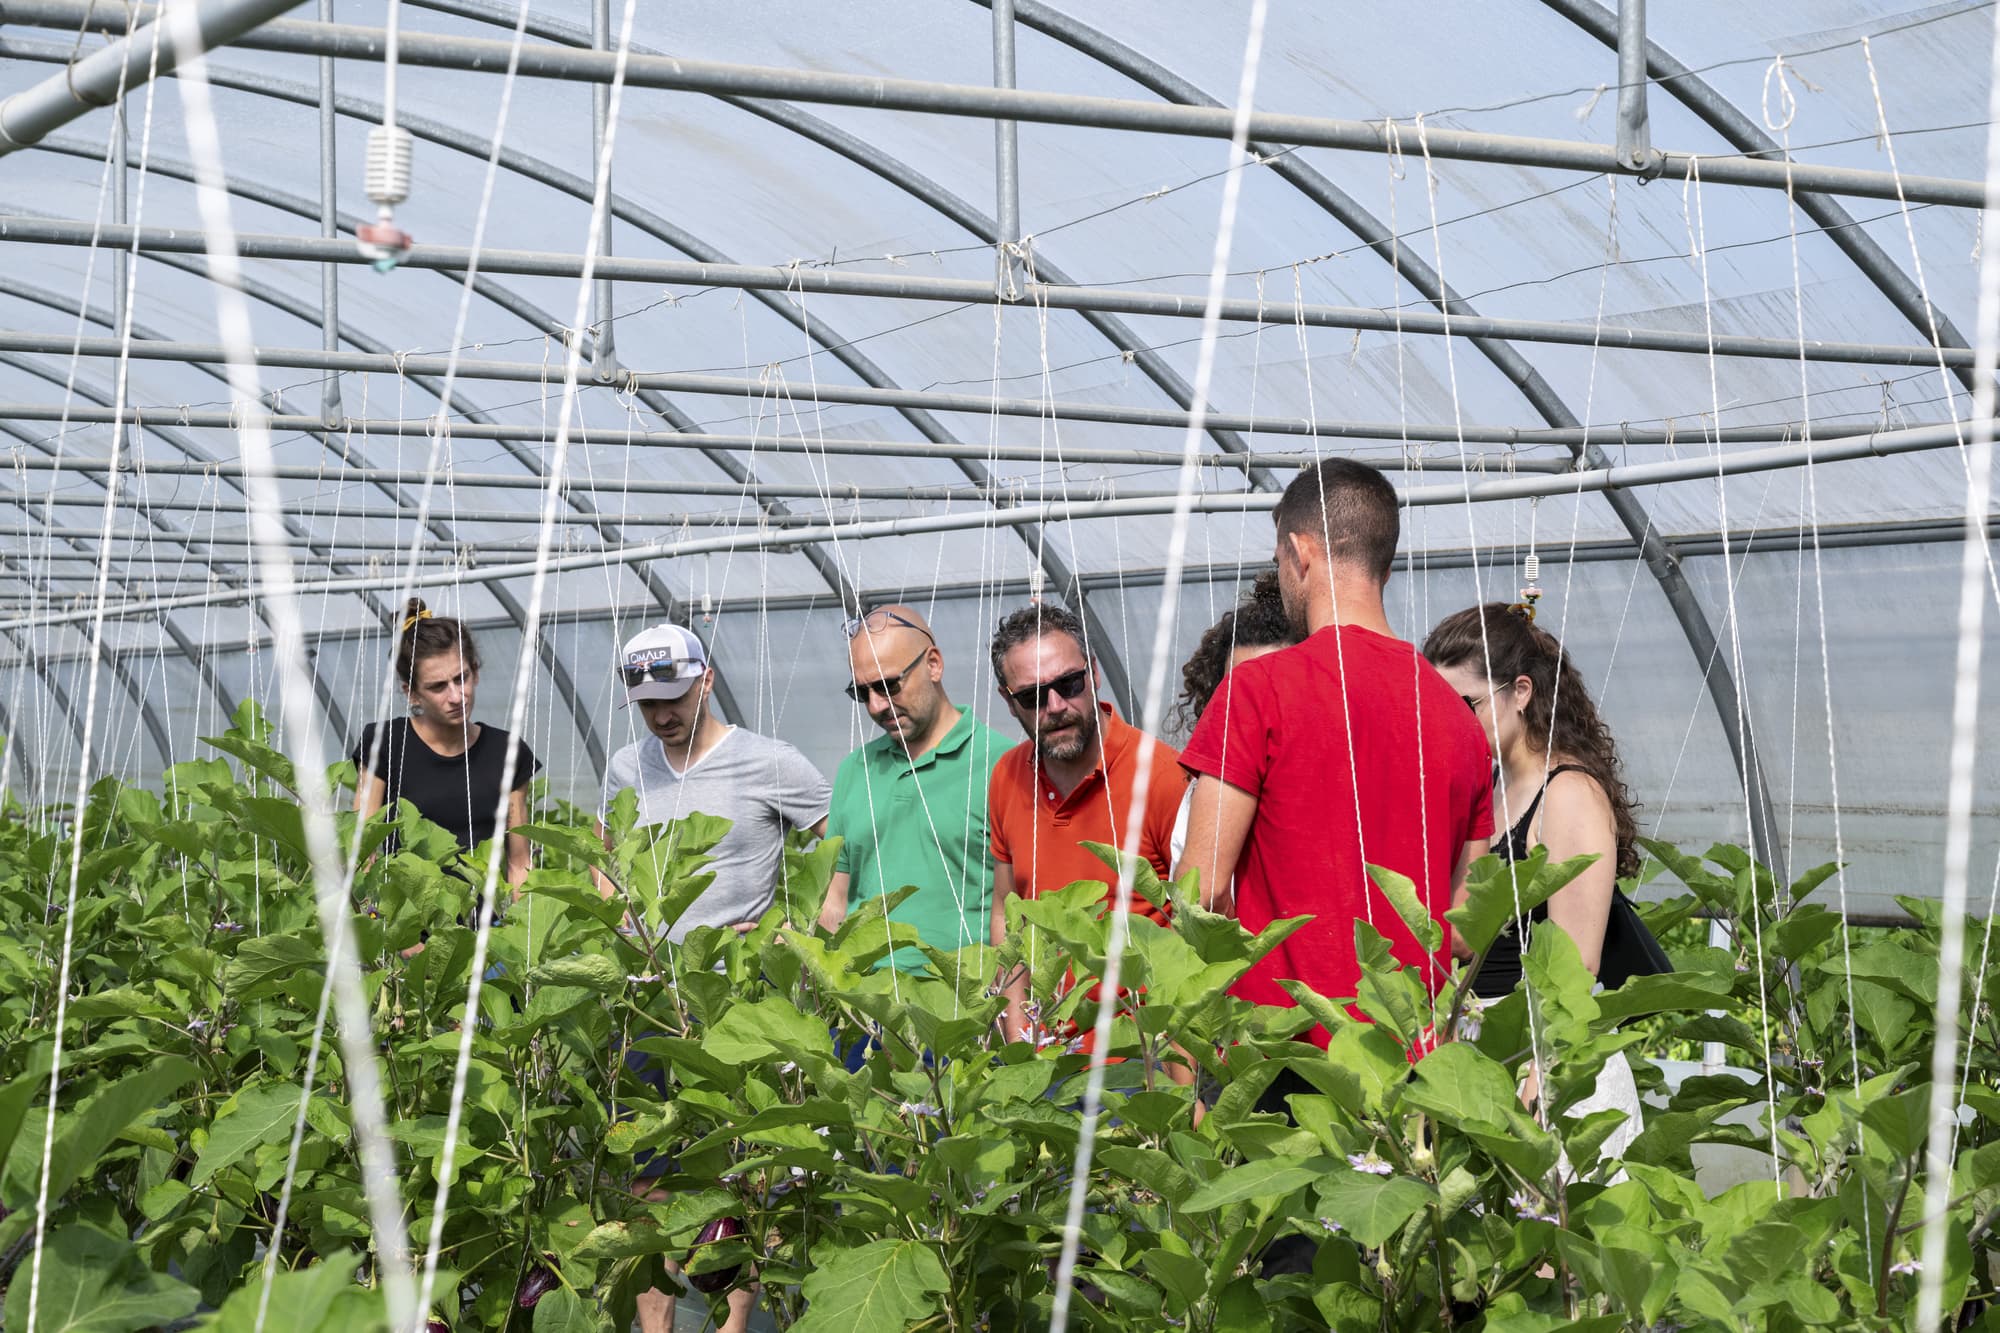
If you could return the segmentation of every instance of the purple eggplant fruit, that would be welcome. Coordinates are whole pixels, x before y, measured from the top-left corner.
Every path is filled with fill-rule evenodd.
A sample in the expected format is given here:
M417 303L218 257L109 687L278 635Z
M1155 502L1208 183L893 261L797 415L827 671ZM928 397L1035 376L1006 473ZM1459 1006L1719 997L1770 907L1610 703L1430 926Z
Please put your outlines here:
M515 1300L516 1306L521 1309L533 1309L544 1295L559 1286L559 1279L554 1271L545 1265L537 1264L526 1273L517 1289Z
M426 1333L451 1333L450 1326L442 1317L432 1316L426 1321Z
M688 1261L690 1265L703 1246L741 1236L744 1231L743 1223L735 1217L723 1217L710 1222L700 1231ZM686 1280L694 1290L706 1295L712 1295L733 1286L737 1281L742 1266L738 1264L727 1269L686 1274Z

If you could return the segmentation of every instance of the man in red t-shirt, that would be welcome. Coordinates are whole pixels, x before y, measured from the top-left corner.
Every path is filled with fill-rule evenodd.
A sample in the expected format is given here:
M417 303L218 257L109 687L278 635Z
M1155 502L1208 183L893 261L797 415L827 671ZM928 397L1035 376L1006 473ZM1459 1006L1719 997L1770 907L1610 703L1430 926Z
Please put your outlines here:
M1328 998L1352 998L1359 982L1353 922L1366 920L1387 938L1401 963L1424 967L1435 991L1451 970L1450 929L1436 955L1429 956L1367 874L1368 863L1408 876L1422 901L1441 923L1470 862L1485 851L1492 832L1491 753L1480 725L1461 699L1411 645L1393 636L1382 601L1399 538L1398 497L1380 472L1349 460L1332 458L1303 471L1288 487L1275 512L1280 595L1304 642L1244 664L1225 679L1180 758L1196 781L1181 868L1199 868L1203 903L1229 910L1252 932L1286 916L1315 916L1233 986L1234 995L1264 1004L1293 1005L1279 980L1297 979ZM1325 1047L1329 1034L1316 1026L1311 1037Z
M992 663L1003 700L1029 736L996 762L989 783L988 817L993 861L992 940L996 948L1005 942L1007 899L1015 893L1031 898L1083 879L1114 883L1114 871L1081 843L1091 841L1122 847L1140 765L1150 764L1148 793L1139 820L1137 852L1164 876L1171 866L1170 842L1185 786L1176 751L1120 719L1110 705L1097 700L1098 670L1079 618L1061 606L1037 605L1014 612L1000 622L992 647ZM1005 1040L1019 1040L1026 1032L1025 975L1002 979L1010 1002L1001 1022ZM1162 907L1135 895L1130 910L1164 922Z

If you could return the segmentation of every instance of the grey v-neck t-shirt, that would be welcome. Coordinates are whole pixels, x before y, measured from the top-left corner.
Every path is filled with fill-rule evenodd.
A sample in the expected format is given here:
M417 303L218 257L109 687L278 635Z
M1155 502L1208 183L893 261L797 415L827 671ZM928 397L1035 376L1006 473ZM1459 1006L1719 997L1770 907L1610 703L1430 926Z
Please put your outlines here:
M650 735L615 752L607 765L600 818L622 789L636 790L640 822L655 825L696 812L733 821L731 828L710 855L714 880L668 933L676 943L700 925L727 926L758 919L768 910L781 889L784 839L789 830L810 828L827 814L831 797L828 781L794 746L733 726L708 753L682 773L668 764L662 742Z

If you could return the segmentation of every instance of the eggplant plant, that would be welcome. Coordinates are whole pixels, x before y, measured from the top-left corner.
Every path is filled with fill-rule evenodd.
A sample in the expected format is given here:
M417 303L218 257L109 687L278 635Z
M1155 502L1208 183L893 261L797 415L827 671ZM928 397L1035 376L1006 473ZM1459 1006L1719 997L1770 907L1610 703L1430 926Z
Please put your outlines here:
M1080 1227L1073 1325L1101 1330L1702 1329L1903 1329L1914 1316L1922 1219L1943 1206L1945 1308L1959 1327L1991 1328L2000 1202L2000 1044L1987 951L1973 948L1960 1030L1969 1034L1952 1179L1923 1175L1941 919L1933 902L1908 899L1914 929L1857 947L1813 896L1832 866L1784 886L1731 846L1694 856L1659 844L1649 850L1687 892L1652 911L1659 928L1701 910L1734 923L1736 946L1681 951L1675 971L1600 992L1560 930L1532 932L1523 991L1472 1012L1461 968L1436 990L1365 921L1353 927L1363 975L1354 997L1295 990L1296 1009L1247 1005L1228 987L1299 923L1279 922L1255 937L1137 865L1136 891L1174 906L1172 926L1131 918ZM1023 965L1046 1029L1089 1028L1109 944L1103 883L1009 903L1015 944L940 953L871 900L830 933L815 924L836 853L831 845L789 847L774 909L750 931L668 931L708 882L707 855L728 826L697 814L665 827L637 826L629 797L611 810L608 847L587 812L539 798L529 828L539 864L493 928L449 1188L431 1330L622 1331L651 1286L716 1305L747 1283L779 1327L806 1333L1020 1329L1048 1324L1083 1124L1090 1057L1065 1042L1000 1044L996 974ZM255 1329L335 1332L383 1326L379 1257L367 1218L339 1048L322 1029L325 971L293 772L249 709L211 757L175 765L157 791L99 781L82 811L3 812L0 843L0 1308L7 1330ZM404 809L340 836L355 852L353 916L407 1226L419 1249L431 1232L485 860ZM1548 899L1583 863L1479 864L1450 927L1476 956L1515 912ZM1616 1160L1602 1153L1623 1112L1571 1113L1621 1052L1653 1095L1643 1130ZM1642 1044L1664 1027L1754 1072L1662 1081ZM1766 1153L1766 1175L1709 1196L1696 1182L1694 1152L1714 1143ZM1440 938L1406 881L1376 870L1377 883L1419 939ZM53 1138L45 1130L58 1008L64 1035ZM73 914L65 908L77 829L85 844ZM65 933L72 963L67 996L54 989ZM1325 1052L1299 1037L1316 1023L1332 1034ZM1286 1115L1266 1097L1288 1071ZM922 973L884 966L914 952Z

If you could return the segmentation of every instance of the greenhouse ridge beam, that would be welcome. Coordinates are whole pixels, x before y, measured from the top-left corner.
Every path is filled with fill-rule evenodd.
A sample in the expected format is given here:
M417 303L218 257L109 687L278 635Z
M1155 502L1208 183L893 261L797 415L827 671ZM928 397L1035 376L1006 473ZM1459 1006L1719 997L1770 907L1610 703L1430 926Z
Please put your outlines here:
M1817 545L1821 551L1949 544L1964 541L1964 524L1956 519L1820 526ZM1775 557L1812 552L1812 529L1788 527L1666 537L1676 556L1687 560L1722 556L1726 539L1729 555ZM1508 545L1481 548L1477 553L1461 548L1411 552L1398 557L1393 570L1404 578L1471 568L1510 568L1517 562L1521 549ZM1638 555L1638 546L1627 538L1565 544L1542 554L1545 565L1616 563L1630 561ZM740 607L779 612L834 610L844 605L833 593L725 597L716 602L718 616ZM944 602L1029 594L1031 586L1025 578L1010 577L980 582L941 582L933 592ZM1183 567L1183 582L1193 584L1247 584L1271 563L1254 560ZM1089 592L1161 586L1165 570L1152 568L1083 574L1078 581ZM593 624L635 618L627 608L599 607L564 611L563 624ZM329 628L316 634L316 641L332 643L381 635L379 626ZM907 588L860 589L863 604L884 603L906 596ZM499 616L467 621L477 631L514 629L513 622ZM156 647L117 648L121 654L153 653ZM55 654L50 662L80 661L80 654ZM2000 515L1989 522L1989 535L2000 536ZM27 604L0 603L0 610L18 611ZM0 660L0 669L22 666L22 661Z
M1622 350L1850 364L1920 367L1971 367L1972 351L1965 348L1778 338L1675 330L1317 304L1289 304L1230 297L1220 304L1222 320L1281 328L1287 323L1370 332L1481 338ZM979 305L1017 300L1075 312L1197 319L1204 313L1201 296L1028 281L1013 295L986 281L852 272L817 267L716 264L645 257L600 256L592 270L599 280ZM0 217L0 239L39 244L99 245L154 253L203 254L201 233L185 228L139 227L15 215ZM264 233L238 233L238 245L244 257L278 261L363 265L370 262L351 241ZM584 266L580 254L486 247L477 256L482 273L576 279ZM473 258L467 248L418 244L398 267L463 272Z
M692 495L726 498L782 498L813 499L834 503L845 500L986 503L1006 505L1041 503L1060 507L1072 503L1073 493L1102 489L1085 480L1070 488L1012 486L999 481L987 486L942 486L872 487L761 483L738 486L730 483L621 478L617 483L600 488L625 494ZM321 465L276 465L270 472L278 480L377 485L422 485L428 476L422 468L332 467ZM234 479L241 473L235 462L212 464L193 462L132 463L121 458L116 469L121 475L187 476ZM544 491L548 479L524 473L476 473L447 470L439 475L455 488ZM11 460L6 466L20 470L101 474L113 469L111 460L99 456ZM1153 489L1126 492L1130 499L1170 500L1176 492ZM565 523L595 526L593 513L567 515ZM759 517L748 513L741 520L746 527L755 527ZM566 488L588 495L599 488L574 486ZM155 421L171 422L164 414Z
M119 96L145 84L150 76L169 74L180 60L176 42L164 39L153 25L132 29L129 35L70 64L65 70L0 102L0 157L31 146L51 132L99 108L110 106ZM297 5L301 0L182 0L195 9L194 22L204 52L228 44ZM0 5L0 22L36 21L17 14L12 5Z
M901 457L927 460L960 456L986 461L1052 463L1047 447L1012 445L933 445L921 442L828 436L824 440L766 436L590 428L582 442L677 449L740 448L767 455ZM372 435L426 437L437 428L436 418L337 418L331 422L299 413L280 413L268 418L272 430ZM1432 471L1487 470L1558 471L1567 466L1556 460L1475 458L1465 465L1456 458L1397 458L1370 459L1387 471ZM127 407L118 419L205 429L233 429L238 424L226 411L155 405ZM1181 458L1167 451L1076 447L1064 444L1062 463L1178 468ZM115 414L109 409L30 403L0 403L0 418L107 425ZM1238 472L1251 468L1304 468L1317 461L1312 454L1259 452L1250 455L1206 453L1197 456L1197 466ZM547 427L491 422L482 418L449 423L448 434L453 438L543 442L551 436ZM1859 432L1834 430L1827 437Z
M1445 505L1610 491L1631 486L1710 480L1723 476L1843 460L1958 447L1956 431L1924 427L1850 441L1820 442L1738 453L1721 459L1688 459L1596 469L1554 477L1522 477L1408 488L1399 493L1404 506ZM1060 505L1028 505L969 514L858 521L780 532L635 543L622 549L557 557L540 566L551 573L600 568L607 564L639 564L656 559L793 546L813 541L844 541L1174 512L1180 497L1089 501ZM118 617L196 606L235 603L263 595L252 585L203 593L130 602L107 608L107 615ZM416 587L498 582L535 573L538 565L525 562L418 576L410 582ZM1280 494L1245 491L1192 497L1192 512L1268 512L1276 507ZM349 578L298 583L299 596L363 592L399 584L383 579ZM90 610L0 620L0 630L86 620Z
M627 54L624 81L631 87L1144 132L1227 140L1231 135L1235 111L1123 99ZM1890 172L1661 150L1656 170L1679 179L1695 170L1704 182L1896 199L1899 185ZM1605 174L1639 175L1619 161L1615 146L1424 127L1428 154L1434 158ZM1249 136L1309 147L1391 154L1409 148L1409 131L1392 132L1385 123L1253 111ZM384 30L350 25L281 20L235 41L245 48L379 63L387 39ZM488 72L506 68L512 43L494 39L399 30L398 61L405 66ZM614 53L526 43L519 54L520 76L576 83L610 82L619 59ZM9 21L116 31L124 29L124 14L92 10L89 0L8 0L0 14ZM1900 187L1910 201L1968 208L1983 208L1986 189L1981 181L1904 175ZM150 7L134 6L135 17Z
M1434 444L1466 443L1507 446L1684 443L1771 443L1789 427L1759 426L1704 430L1698 424L1673 432L1617 426L1542 428L1350 421L1208 413L1206 423L1262 434ZM1181 409L1108 405L1080 400L990 396L819 382L812 402L913 410L1058 419L1185 430L1191 414ZM0 331L0 350L62 356L220 364L225 357L220 345L164 340L137 340L122 346L118 339ZM442 376L451 358L435 354L330 353L313 348L261 347L253 349L260 367ZM629 372L616 387L738 398L770 391L757 379L694 372ZM459 358L458 378L542 385L548 372L538 363ZM1823 438L1869 433L1877 427L1814 426L1814 435Z

